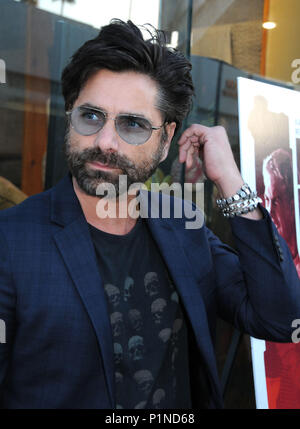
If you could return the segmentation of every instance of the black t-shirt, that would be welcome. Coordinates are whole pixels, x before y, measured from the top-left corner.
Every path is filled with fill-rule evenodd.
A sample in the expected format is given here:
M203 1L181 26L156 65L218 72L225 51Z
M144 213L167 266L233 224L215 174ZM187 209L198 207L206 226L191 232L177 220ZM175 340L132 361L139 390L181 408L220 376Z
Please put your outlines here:
M166 409L175 408L191 408L189 371L188 362L187 328L179 297L175 289L159 251L144 220L139 218L134 228L126 235L115 235L104 232L90 225L91 236L95 247L100 272L106 294L114 345L114 358L117 408L131 409L138 408Z

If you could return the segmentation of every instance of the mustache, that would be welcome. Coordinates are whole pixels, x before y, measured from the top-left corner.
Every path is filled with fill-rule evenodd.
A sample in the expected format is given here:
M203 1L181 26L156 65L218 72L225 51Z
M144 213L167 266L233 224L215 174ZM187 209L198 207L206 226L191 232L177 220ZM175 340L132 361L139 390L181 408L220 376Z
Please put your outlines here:
M72 158L74 163L80 165L87 162L92 162L97 161L108 166L116 168L125 169L129 169L134 168L134 163L130 159L123 155L113 152L103 152L100 148L88 148L83 150L79 152L72 150Z

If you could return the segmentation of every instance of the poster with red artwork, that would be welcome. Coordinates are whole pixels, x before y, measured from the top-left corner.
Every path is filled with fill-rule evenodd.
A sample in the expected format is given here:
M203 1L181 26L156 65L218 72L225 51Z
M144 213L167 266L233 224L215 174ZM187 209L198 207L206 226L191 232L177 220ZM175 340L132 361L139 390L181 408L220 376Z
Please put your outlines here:
M300 188L300 92L275 85L238 77L238 93L241 171L244 179L258 193L276 226L279 233L287 242L300 278L300 227L299 210ZM251 347L256 403L257 408L282 409L300 409L300 335L295 335L289 343L277 343L251 338ZM291 321L296 329L300 320Z

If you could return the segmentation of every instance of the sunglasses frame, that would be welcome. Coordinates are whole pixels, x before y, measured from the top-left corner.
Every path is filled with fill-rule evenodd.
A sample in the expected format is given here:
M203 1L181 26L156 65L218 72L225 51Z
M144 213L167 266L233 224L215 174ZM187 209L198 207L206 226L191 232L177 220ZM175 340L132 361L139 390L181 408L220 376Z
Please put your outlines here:
M141 145L147 142L151 137L153 130L158 130L162 128L166 123L164 123L160 126L154 127L148 119L142 116L131 114L119 114L114 117L110 117L108 112L106 112L98 108L84 105L80 105L82 106L77 106L71 110L65 112L67 116L70 116L70 122L73 129L79 134L83 136L88 136L96 134L101 131L109 119L114 120L115 128L116 132L121 138L124 141L128 144L135 146ZM140 143L131 143L125 140L119 133L116 122L117 118L128 117L135 119L141 119L147 121L150 125L149 129L150 133L149 137L144 142ZM86 110L93 112L98 112L103 114L105 122L102 127L101 127L96 131L90 134L82 134L76 130L75 126L72 122L72 114L75 110L79 110L82 109Z

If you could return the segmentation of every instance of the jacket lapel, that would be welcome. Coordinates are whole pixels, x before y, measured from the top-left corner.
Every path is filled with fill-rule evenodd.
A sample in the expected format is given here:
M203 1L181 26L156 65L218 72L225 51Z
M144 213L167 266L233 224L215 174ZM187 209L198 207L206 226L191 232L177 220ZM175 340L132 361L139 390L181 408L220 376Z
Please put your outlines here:
M52 197L52 219L55 223L64 224L64 227L54 234L54 239L89 316L96 334L100 347L100 352L102 357L107 387L112 408L114 407L114 370L113 347L111 327L106 302L106 298L98 268L97 260L87 224L76 196L73 190L71 181L64 179L54 191Z
M214 392L214 398L222 398L219 384L214 348L211 339L206 310L200 288L201 286L201 278L209 271L209 260L208 249L204 232L203 230L185 230L184 219L156 219L147 215L147 222L153 236L158 246L174 282L181 297L183 304L186 309L196 337L197 342L205 364L210 369L209 374ZM197 265L191 264L187 254L187 249L190 256L191 254L197 255ZM141 195L141 205L145 204L145 198L149 198L146 194ZM196 235L198 239L194 239Z

